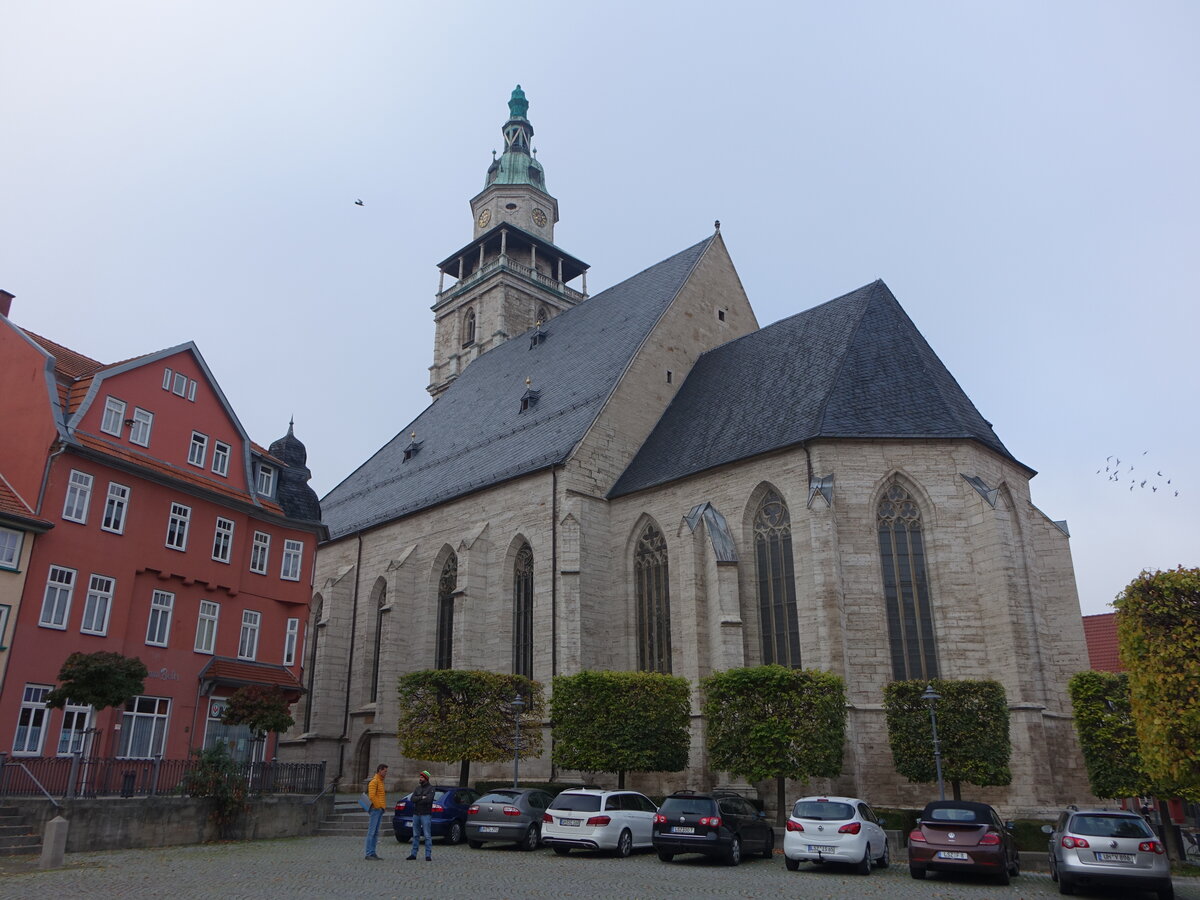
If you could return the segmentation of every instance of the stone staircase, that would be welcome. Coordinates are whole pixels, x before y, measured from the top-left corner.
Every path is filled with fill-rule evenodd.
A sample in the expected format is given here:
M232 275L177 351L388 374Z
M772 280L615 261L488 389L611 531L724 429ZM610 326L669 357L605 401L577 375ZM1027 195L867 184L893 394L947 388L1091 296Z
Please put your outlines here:
M22 816L16 807L0 806L0 856L20 856L41 854L41 837L34 833L26 818Z
M319 836L355 836L365 838L369 815L358 805L357 800L345 800L335 799L333 814L320 823L315 833ZM385 810L380 825L380 838L393 835L392 810Z

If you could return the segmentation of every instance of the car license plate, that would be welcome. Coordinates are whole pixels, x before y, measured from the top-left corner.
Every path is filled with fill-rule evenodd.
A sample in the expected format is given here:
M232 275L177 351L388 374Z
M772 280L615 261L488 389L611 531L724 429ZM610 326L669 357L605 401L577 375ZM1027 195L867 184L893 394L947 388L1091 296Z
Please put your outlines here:
M1096 852L1096 857L1098 861L1113 862L1131 863L1135 861L1135 857L1133 854L1117 853L1110 853Z
M808 852L834 853L837 849L836 846L828 845L808 845Z
M481 833L499 833L499 826L491 826L483 825L478 828Z
M672 833L683 834L695 834L695 828L691 826L674 826L670 829Z
M582 820L578 819L569 819L559 818L559 824L563 826L579 826Z
M937 853L937 857L943 859L964 860L968 860L969 856L966 852L948 851L941 851Z

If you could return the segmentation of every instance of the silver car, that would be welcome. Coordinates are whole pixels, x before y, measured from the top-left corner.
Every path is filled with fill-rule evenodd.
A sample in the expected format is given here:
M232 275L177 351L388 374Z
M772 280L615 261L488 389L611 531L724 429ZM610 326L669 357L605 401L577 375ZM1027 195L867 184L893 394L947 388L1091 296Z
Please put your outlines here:
M1061 894L1075 894L1076 887L1105 886L1121 887L1131 891L1155 891L1160 900L1172 900L1174 894L1168 859L1163 845L1141 815L1126 811L1069 807L1060 814L1055 825L1042 827L1050 836L1048 851L1052 879L1058 882Z

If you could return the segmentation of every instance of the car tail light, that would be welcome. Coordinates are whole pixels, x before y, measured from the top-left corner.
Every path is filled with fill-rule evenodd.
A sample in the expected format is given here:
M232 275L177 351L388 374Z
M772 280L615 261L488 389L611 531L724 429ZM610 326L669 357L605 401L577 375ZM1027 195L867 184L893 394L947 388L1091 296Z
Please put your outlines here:
M989 846L1001 844L1001 839L999 835L995 833L990 832L983 835L979 841L979 845Z
M479 805L473 805L468 808L467 813L469 815L476 815L479 811Z
M654 824L666 824L667 820L666 816L662 814L656 814L654 818Z
M1061 843L1064 848L1070 849L1089 848L1090 844L1086 839L1077 837L1065 836L1061 839Z
M802 824L789 818L786 823L786 831L791 832L802 832L805 830Z
M399 801L396 806L396 811L401 812L405 810L407 806L407 801Z
M522 814L519 808L511 806L505 806L503 809L503 814L507 816L518 816Z
M553 823L553 817L548 813L544 813L542 817L542 823Z
M441 805L436 803L432 805L432 813L439 813L444 812L444 807Z
M586 823L587 826L608 826L611 822L611 817L604 815L599 816L593 816L588 819Z
M709 816L700 818L698 824L702 826L706 826L715 828L719 828L722 823L720 816Z
M859 834L861 830L861 823L857 822L851 822L838 828L838 833L849 834Z
M926 839L920 829L915 829L909 833L909 840L917 842L926 842Z
M1159 855L1165 853L1165 847L1158 841L1154 840L1140 843L1138 849L1142 852L1152 852Z

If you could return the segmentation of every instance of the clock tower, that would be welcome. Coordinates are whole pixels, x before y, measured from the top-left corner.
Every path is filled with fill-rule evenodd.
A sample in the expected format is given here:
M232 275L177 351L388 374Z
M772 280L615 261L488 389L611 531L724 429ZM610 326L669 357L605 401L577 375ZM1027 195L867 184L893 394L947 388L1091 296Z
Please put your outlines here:
M509 117L503 127L504 152L489 165L483 190L470 201L473 220L473 240L437 265L440 271L439 289L432 309L435 316L435 349L428 392L435 398L443 392L472 359L499 343L526 331L586 299L586 264L561 250L553 243L554 227L558 220L558 202L546 189L544 170L532 146L533 128L526 115L529 103L519 84L509 99ZM566 286L577 277L582 280L579 289Z

